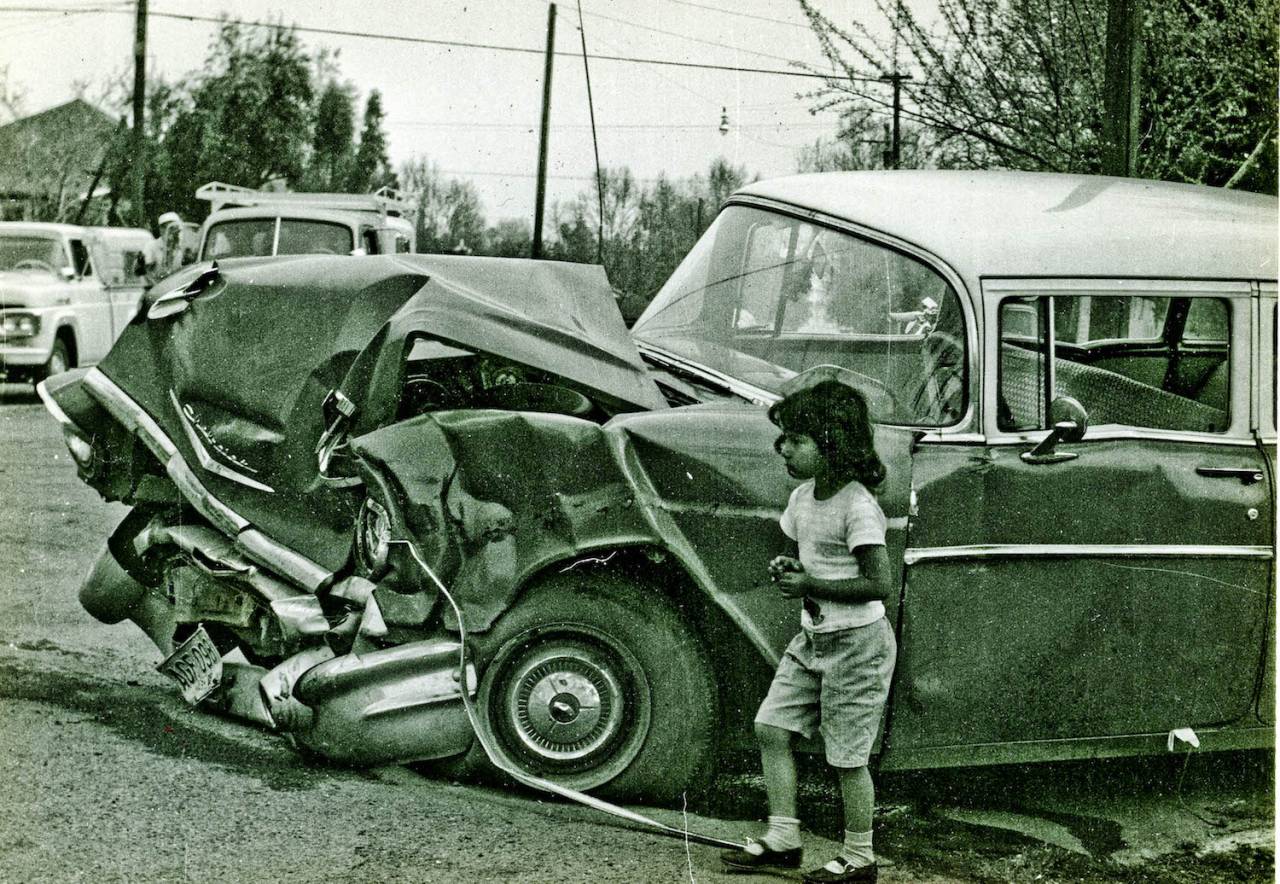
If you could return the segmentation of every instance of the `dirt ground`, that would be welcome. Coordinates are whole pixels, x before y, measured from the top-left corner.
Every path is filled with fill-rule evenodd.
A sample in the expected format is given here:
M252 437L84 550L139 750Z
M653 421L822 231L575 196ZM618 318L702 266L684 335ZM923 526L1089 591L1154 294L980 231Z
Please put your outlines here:
M79 608L74 590L124 508L105 504L77 480L54 424L26 388L0 384L0 609L0 858L0 881L590 881L751 880L722 873L714 848L653 835L593 811L501 786L447 782L404 768L356 771L303 760L276 734L188 709L153 669L160 655L132 627L99 625ZM878 778L877 846L885 882L1224 882L1274 880L1274 753L1230 753L884 775ZM711 789L678 808L640 808L667 824L730 839L753 833L766 807L756 758L735 755ZM800 814L807 830L806 855L815 864L827 859L842 831L835 781L820 763L805 764Z

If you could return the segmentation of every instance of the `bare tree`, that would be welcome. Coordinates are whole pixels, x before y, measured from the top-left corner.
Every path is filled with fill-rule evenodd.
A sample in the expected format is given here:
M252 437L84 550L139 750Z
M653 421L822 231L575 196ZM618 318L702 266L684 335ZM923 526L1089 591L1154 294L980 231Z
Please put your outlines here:
M836 109L855 122L888 113L892 95L882 78L895 73L912 74L903 84L905 122L921 128L917 166L1097 172L1101 161L1107 0L938 0L936 21L927 24L901 0L874 0L876 21L862 19L836 23L807 0L799 0L827 61L844 71L810 94L815 110ZM1144 19L1145 50L1138 171L1140 176L1221 184L1246 182L1252 189L1275 191L1276 47L1278 0L1149 0Z

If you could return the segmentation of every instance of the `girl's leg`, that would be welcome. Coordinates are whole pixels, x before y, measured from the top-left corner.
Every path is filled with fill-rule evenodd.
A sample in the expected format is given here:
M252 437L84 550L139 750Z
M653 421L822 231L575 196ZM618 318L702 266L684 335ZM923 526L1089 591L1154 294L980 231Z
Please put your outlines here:
M844 842L840 854L847 867L856 869L874 864L875 860L872 844L872 828L875 798L874 785L867 766L838 769L844 808L845 828Z
M852 768L838 768L839 778L843 801L845 825L846 830L857 832L869 832L872 827L875 797L873 782L867 766Z
M792 747L792 735L790 731L770 725L757 723L755 729L761 752L762 766L769 807L769 826L761 840L772 850L792 850L801 846L799 822L796 812L797 798L797 769Z
M796 814L797 774L796 764L792 748L792 732L771 725L756 723L755 730L761 753L762 766L769 806L770 815L795 818Z

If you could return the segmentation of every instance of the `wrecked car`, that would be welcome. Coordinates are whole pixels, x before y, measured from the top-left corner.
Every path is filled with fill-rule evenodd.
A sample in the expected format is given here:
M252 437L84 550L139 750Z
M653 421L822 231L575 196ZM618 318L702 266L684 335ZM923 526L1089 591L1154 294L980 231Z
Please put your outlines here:
M102 364L50 378L41 389L86 483L132 507L80 592L85 608L103 622L134 621L153 639L188 698L280 728L303 750L346 763L431 760L453 772L484 767L475 728L490 736L502 766L612 796L666 800L710 776L719 749L749 745L751 719L799 613L770 583L764 564L784 547L777 519L793 485L776 454L765 408L813 371L833 371L868 395L889 480L879 492L899 588L885 601L902 650L877 746L882 770L1165 752L1178 738L1212 751L1274 744L1275 199L1189 186L1074 176L919 172L819 174L754 184L737 193L628 333L601 268L524 260L433 256L281 257L203 265L160 286Z

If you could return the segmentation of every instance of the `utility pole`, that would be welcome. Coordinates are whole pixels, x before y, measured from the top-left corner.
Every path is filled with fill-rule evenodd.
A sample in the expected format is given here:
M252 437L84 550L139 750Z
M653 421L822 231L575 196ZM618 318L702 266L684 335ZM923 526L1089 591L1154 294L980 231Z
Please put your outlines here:
M145 205L145 191L146 145L144 136L145 98L145 64L147 17L147 0L137 0L134 51L134 64L133 111L131 189L132 219L138 226L147 227Z
M556 7L553 2L548 8L547 38L544 69L543 97L542 106L537 177L531 258L537 259L542 257L542 233L546 184L546 173L553 62Z
M1105 70L1102 158L1103 174L1131 177L1135 174L1138 133L1141 76L1143 0L1108 0Z
M901 154L900 118L901 114L901 85L903 81L912 79L911 75L901 74L896 72L879 78L883 81L891 82L893 87L892 116L892 136L889 167L895 169L900 168Z

